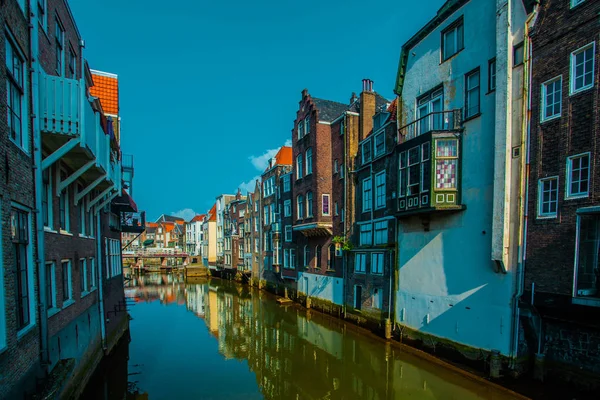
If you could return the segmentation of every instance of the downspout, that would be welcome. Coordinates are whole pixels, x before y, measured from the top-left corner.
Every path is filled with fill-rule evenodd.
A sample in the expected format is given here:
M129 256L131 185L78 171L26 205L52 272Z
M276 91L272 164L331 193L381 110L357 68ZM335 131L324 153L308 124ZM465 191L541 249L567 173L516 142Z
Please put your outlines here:
M106 322L104 305L103 282L103 277L104 263L102 263L102 247L101 224L101 211L98 209L97 214L96 239L97 265L99 288L98 287L99 295L99 299L98 304L100 320L101 331L102 345L103 350L107 351L106 336L106 328L105 324Z
M348 255L347 252L342 252L343 256L342 258L343 280L342 290L343 290L342 304L343 312L343 318L346 319L346 297L347 293L346 270L348 264L346 261ZM347 220L346 213L347 215L348 194L347 175L344 171L344 202L342 211L342 215L344 218L343 224L344 230L344 240L348 240L346 236L350 231L347 227ZM345 149L342 169L347 168L347 155L349 150L348 123L347 113L344 112L343 127L346 131L344 134Z
M29 58L31 63L30 73L31 91L31 104L32 108L31 117L31 123L33 130L33 162L35 189L35 206L37 257L39 301L38 307L40 322L40 352L42 365L49 365L48 345L49 337L47 307L47 283L48 277L46 276L44 242L44 228L42 210L42 190L43 186L42 167L42 153L41 132L39 122L40 109L39 104L39 79L41 71L40 65L38 59L39 52L38 11L38 7L30 7L30 41L31 41Z
M521 201L519 209L520 223L521 227L519 241L520 244L518 257L516 283L516 290L513 299L513 310L512 333L510 353L511 363L510 368L516 368L516 359L518 355L519 325L520 313L519 302L524 290L524 274L526 258L526 237L528 222L528 212L530 152L530 132L531 110L531 99L532 47L531 40L529 34L529 26L531 22L537 15L537 7L526 20L524 28L524 43L526 56L524 62L524 79L523 84L524 88L523 119L521 131L522 136L521 141L525 147L526 155L521 159Z

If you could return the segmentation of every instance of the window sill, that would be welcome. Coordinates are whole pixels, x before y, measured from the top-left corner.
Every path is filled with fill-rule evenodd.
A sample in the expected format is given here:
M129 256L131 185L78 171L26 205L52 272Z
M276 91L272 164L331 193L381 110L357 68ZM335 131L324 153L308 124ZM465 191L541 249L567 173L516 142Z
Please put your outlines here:
M581 93L585 93L585 92L590 90L594 88L595 85L590 85L592 86L589 86L572 91L569 92L569 96L573 96L577 95Z
M366 275L366 271L356 271L355 269L355 274L357 274Z
M59 232L55 230L52 229L52 228L45 226L44 227L44 231L49 233L53 233L55 234Z
M477 113L471 116L467 117L466 116L463 120L463 123L473 120L480 117L483 114L480 112Z
M60 229L59 232L59 234L69 236L73 236L73 234L72 233L65 230Z
M76 303L75 302L73 299L70 299L64 302L63 303L62 310L63 310Z
M89 295L92 292L88 291L84 291L86 292L81 292L81 294L80 298L82 299Z
M29 157L31 156L30 152L29 152L25 149L19 144L16 141L9 137L9 139L17 148L18 149L22 152Z
M600 307L600 298L591 298L575 297L572 299L572 303L575 304L587 306Z
M553 121L558 120L561 118L561 114L558 115L546 118L542 118L540 121L540 124L542 124Z
M565 196L565 200L571 200L584 199L589 197L589 193L587 193L585 194Z
M56 307L55 307L48 309L47 317L50 318L60 312L60 309Z
M493 92L494 94L496 90L495 88L493 89L487 91L489 92L485 93L486 96L492 94Z
M464 50L464 47L463 47L455 53L448 57L449 58L444 59L440 62L440 66L441 65L446 62L453 59L454 58Z
M31 332L36 325L35 323L30 323L29 325L23 328L17 332L17 338L18 342L20 340L29 333Z
M557 219L558 215L556 214L552 215L538 215L537 218L539 220L548 220Z

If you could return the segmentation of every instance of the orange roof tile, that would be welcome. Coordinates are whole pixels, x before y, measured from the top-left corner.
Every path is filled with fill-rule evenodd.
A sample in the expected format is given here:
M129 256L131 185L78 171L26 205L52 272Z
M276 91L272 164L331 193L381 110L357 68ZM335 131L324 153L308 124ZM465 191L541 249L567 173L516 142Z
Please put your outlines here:
M109 74L104 74L96 71L92 71L94 86L90 88L90 94L95 97L99 98L105 114L115 115L119 115L119 89L118 78Z
M216 202L212 207L209 212L210 216L209 221L216 221Z
M189 222L200 222L204 219L205 215L203 214L199 214L201 215L197 215Z
M273 166L268 166L266 170L264 171L267 171L276 165L292 165L293 163L292 148L287 146L282 146L278 152L275 156L275 162Z
M158 227L158 224L153 222L146 222L146 226L148 227L152 227L154 228Z

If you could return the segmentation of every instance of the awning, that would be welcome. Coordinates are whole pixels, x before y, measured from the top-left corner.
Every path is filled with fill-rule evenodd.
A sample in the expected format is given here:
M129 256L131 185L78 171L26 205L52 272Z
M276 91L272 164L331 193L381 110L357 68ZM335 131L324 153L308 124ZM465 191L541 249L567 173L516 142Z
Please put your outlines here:
M305 236L309 237L320 236L330 236L333 234L332 229L332 223L308 223L306 224L297 225L293 226L293 231L301 232Z
M154 240L152 239L148 239L143 242L143 246L148 246L153 244L154 242Z
M122 195L118 196L112 201L112 205L119 208L121 212L122 211L137 212L138 210L136 204L129 194L124 190L122 190Z

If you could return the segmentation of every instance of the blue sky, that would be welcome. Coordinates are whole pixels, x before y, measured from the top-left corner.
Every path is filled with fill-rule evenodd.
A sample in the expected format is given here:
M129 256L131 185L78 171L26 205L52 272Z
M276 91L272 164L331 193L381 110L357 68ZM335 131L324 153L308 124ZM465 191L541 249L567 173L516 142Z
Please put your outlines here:
M347 103L353 91L359 94L363 77L372 79L377 92L391 100L401 45L432 17L444 0L422 0L414 3L404 0L359 1L355 0L288 1L284 0L228 1L188 0L167 2L154 0L69 0L82 36L86 42L85 56L93 68L118 74L120 81L120 109L122 121L122 150L135 155L134 197L140 208L147 210L147 218L153 220L163 213L178 214L186 218L208 210L219 193L235 193L238 187L247 188L266 166L266 161L289 139L302 89L307 88L313 96Z

